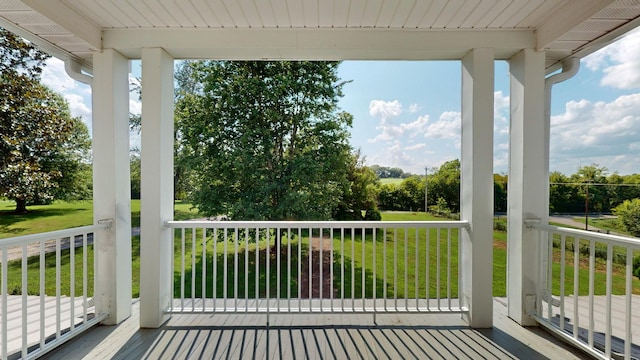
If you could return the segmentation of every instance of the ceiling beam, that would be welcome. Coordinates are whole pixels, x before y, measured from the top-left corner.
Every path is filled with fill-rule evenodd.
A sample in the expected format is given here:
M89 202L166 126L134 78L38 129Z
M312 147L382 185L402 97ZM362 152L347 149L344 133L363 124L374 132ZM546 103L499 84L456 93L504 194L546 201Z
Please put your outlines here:
M536 48L539 50L545 50L554 42L585 21L589 19L594 15L614 2L614 0L572 0L565 3L562 7L546 18L547 20L540 26L536 29Z
M519 49L526 48L535 48L535 38L532 30L432 30L358 29L115 29L103 31L103 48L113 48L131 58L139 58L141 48L163 48L177 59L222 59L237 60L241 59L324 60L362 60L366 59L379 60L387 59L392 60L402 59L411 60L459 60L472 48L495 48L496 59L506 58Z
M101 29L97 26L79 14L60 0L22 0L20 1L55 23L68 31L78 38L85 42L95 50L101 50L102 46Z

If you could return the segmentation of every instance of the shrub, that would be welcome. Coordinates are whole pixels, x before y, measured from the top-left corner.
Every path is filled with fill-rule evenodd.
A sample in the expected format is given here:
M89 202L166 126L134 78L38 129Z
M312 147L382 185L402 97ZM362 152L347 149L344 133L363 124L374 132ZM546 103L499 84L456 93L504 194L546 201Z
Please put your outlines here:
M640 256L638 256L634 258L633 265L633 275L640 279Z
M622 228L633 236L640 236L640 199L637 198L632 200L625 200L624 202L613 209L613 213L618 216L618 220Z

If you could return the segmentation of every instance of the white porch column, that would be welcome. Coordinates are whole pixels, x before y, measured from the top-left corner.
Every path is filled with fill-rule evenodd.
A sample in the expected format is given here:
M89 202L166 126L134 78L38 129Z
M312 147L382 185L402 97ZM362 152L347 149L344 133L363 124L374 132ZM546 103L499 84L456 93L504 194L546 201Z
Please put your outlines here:
M93 115L92 125L93 143L93 201L94 223L104 220L113 220L110 229L97 231L94 235L96 243L95 252L95 297L97 312L110 314L104 324L117 324L130 316L132 291L131 280L132 269L131 250L131 217L129 143L129 113L128 60L116 51L105 48L101 53L94 54L94 77L92 89Z
M493 311L492 285L493 279L493 128L494 106L494 49L483 48L470 51L462 60L462 132L461 177L461 218L470 222L470 229L462 231L461 246L462 258L461 269L462 293L460 297L469 309L468 323L475 328L492 327Z
M164 222L173 219L173 169L174 139L173 96L174 92L173 77L173 59L161 48L147 48L142 50L142 97L141 164L141 228L140 327L158 328L168 317L164 312L172 298L171 289L172 276L171 271L171 249L173 245L173 231L164 227Z
M536 233L525 226L524 221L531 218L541 219L545 224L548 218L547 190L548 176L547 170L548 154L546 148L544 107L545 53L526 48L509 59L511 84L510 96L511 108L509 156L508 201L507 283L508 311L509 316L522 325L536 325L535 321L527 315L535 309L537 289L540 283L539 275L540 271L539 254L541 245Z

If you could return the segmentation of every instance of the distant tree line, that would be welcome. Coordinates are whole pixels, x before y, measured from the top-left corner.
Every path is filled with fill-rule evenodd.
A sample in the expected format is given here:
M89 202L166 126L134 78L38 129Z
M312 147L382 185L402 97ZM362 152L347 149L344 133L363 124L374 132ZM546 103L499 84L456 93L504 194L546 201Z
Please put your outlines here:
M550 212L569 213L597 212L610 213L623 202L640 198L640 174L622 175L615 173L608 175L607 169L596 164L580 167L576 173L568 176L558 172L551 172L550 177ZM429 210L433 212L460 212L460 160L451 160L429 173L425 182L425 176L412 175L398 184L389 184L379 185L378 196L378 207L383 210L403 210L424 211L425 199L425 183L428 187L427 192ZM507 193L508 175L494 174L494 212L507 212Z
M404 172L401 168L395 167L389 167L377 165L373 165L369 167L375 174L378 178L382 179L387 178L408 178L413 174Z

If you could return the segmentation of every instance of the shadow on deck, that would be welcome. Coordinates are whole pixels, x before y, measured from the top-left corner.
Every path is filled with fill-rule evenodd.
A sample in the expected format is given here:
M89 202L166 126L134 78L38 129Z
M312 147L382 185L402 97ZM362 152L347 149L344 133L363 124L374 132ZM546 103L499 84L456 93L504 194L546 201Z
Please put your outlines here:
M539 328L523 328L506 317L506 307L498 300L494 300L494 327L490 329L472 329L466 326L459 315L377 315L377 327L370 315L320 314L316 315L271 315L270 324L267 328L265 315L175 315L159 329L139 329L139 304L134 302L133 315L119 326L99 326L44 357L48 359L78 359L82 358L103 359L246 359L281 359L406 358L517 359L523 358L548 359L585 359L589 357L561 342Z

